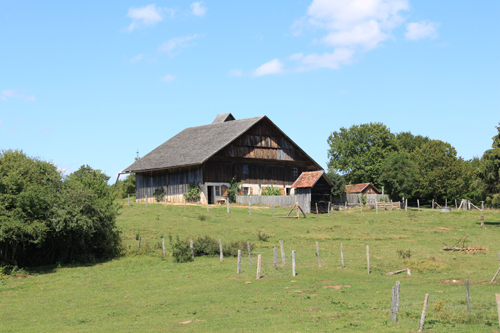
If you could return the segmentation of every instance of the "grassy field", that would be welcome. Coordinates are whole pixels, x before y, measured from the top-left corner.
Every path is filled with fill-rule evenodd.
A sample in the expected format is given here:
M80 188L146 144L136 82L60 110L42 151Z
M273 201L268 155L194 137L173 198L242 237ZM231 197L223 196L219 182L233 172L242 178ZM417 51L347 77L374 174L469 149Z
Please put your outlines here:
M238 332L265 331L269 332L342 331L377 332L417 332L425 293L431 294L424 329L431 332L499 332L495 293L500 293L499 284L489 283L499 266L500 211L484 212L486 229L480 228L480 211L441 213L437 211L367 211L339 212L301 220L272 217L272 209L252 206L252 216L246 207L232 207L229 215L224 207L211 207L209 212L202 206L170 206L135 204L129 207L124 205L118 220L126 250L124 256L112 261L91 265L56 266L24 271L15 276L3 276L0 281L0 332L50 331L93 332L233 331ZM166 238L167 258L162 258L161 237L170 235L191 238L207 235L225 242L245 240L256 244L250 264L247 253L243 257L241 275L236 273L237 258L228 257L221 263L218 257L196 257L193 262L179 264L173 263ZM397 323L392 323L390 310L391 288L397 281L401 282L400 310ZM467 245L483 247L487 250L468 253L442 251L444 245L453 245L465 237ZM279 246L279 239L285 240L286 265L273 270L273 246ZM256 258L259 253L263 259L262 279L256 280ZM465 278L470 280L471 312L466 309ZM292 277L291 250L297 252L297 276ZM403 274L387 276L387 272L410 267L411 275ZM366 244L370 247L371 275L366 270ZM322 268L317 267L316 240L320 247ZM344 249L345 269L341 269L340 252L341 242ZM271 237L265 242L258 239L259 231ZM142 238L141 251L137 250L137 234ZM276 215L286 215L287 209L276 209ZM410 253L410 258L403 258L400 252Z

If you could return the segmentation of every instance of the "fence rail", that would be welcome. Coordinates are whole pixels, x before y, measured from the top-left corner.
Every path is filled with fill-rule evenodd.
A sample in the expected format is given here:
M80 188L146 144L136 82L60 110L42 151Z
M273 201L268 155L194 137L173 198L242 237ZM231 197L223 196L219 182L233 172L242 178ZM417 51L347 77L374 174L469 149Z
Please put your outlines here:
M249 204L275 205L276 206L287 206L295 204L298 200L298 197L294 195L290 195L286 196L236 196L236 203L248 205Z

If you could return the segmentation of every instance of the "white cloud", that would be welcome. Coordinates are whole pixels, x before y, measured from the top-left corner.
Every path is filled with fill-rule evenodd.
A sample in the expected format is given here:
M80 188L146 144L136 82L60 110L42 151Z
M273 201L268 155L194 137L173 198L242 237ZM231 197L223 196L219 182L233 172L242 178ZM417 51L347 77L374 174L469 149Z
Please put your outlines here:
M233 69L229 72L229 76L236 77L242 76L243 75L243 71L240 69Z
M139 54L131 58L129 62L132 63L139 62L146 56L144 55L146 54L142 53L140 54Z
M303 53L295 53L297 54L293 54L288 57L291 60L299 60L303 58Z
M195 2L191 4L192 13L196 16L200 16L201 17L205 15L207 11L207 7L204 4L204 2Z
M171 39L165 42L159 47L159 51L165 52L169 53L170 56L174 56L180 52L180 49L190 46L195 45L189 42L200 37L199 35L193 34L195 35L176 37Z
M123 30L130 32L138 28L145 26L153 26L164 19L161 14L162 10L163 11L173 15L173 10L168 8L157 8L154 3L146 6L138 8L130 7L126 16L132 19L131 24Z
M255 76L260 76L270 74L276 74L283 73L283 69L284 65L282 62L277 59L274 59L270 61L265 63L256 69L253 74Z
M34 95L30 95L28 96L24 93L20 92L16 89L4 89L0 94L0 100L4 101L8 101L10 99L24 99L24 101L36 101L36 97Z
M175 79L175 75L169 74L168 74L163 77L162 76L162 81L167 82L165 83L170 83L174 81Z
M297 71L305 71L323 68L338 69L342 65L349 64L353 62L354 50L346 48L337 48L331 53L326 52L322 54L310 54L302 58L300 64L297 69Z
M435 38L438 36L437 29L439 27L439 23L435 22L425 21L420 21L418 22L413 22L406 25L407 30L405 36L406 40L418 40L426 38Z

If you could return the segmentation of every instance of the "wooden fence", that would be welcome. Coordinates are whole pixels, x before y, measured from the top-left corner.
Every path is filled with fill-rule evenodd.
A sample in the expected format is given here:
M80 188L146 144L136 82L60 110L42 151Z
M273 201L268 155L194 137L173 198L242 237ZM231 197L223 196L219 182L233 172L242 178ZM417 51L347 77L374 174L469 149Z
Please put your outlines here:
M275 205L276 206L287 206L294 205L298 201L298 197L294 195L289 195L285 196L236 196L236 203L248 205L249 204Z

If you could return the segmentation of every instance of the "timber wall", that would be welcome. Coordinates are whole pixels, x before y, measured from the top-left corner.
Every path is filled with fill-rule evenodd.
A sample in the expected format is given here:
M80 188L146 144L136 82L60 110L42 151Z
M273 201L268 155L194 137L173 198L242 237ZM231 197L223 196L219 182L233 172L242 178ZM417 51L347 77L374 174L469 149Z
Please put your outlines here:
M297 201L297 196L293 195L286 196L236 196L236 203L241 204L246 204L244 205L253 204L271 205L280 206L289 206L294 205Z
M136 199L140 201L146 197L153 197L155 189L159 188L163 188L168 198L177 202L177 196L188 191L189 187L189 183L203 183L203 175L202 168L198 166L199 167L192 167L178 168L166 170L155 171L136 173Z

